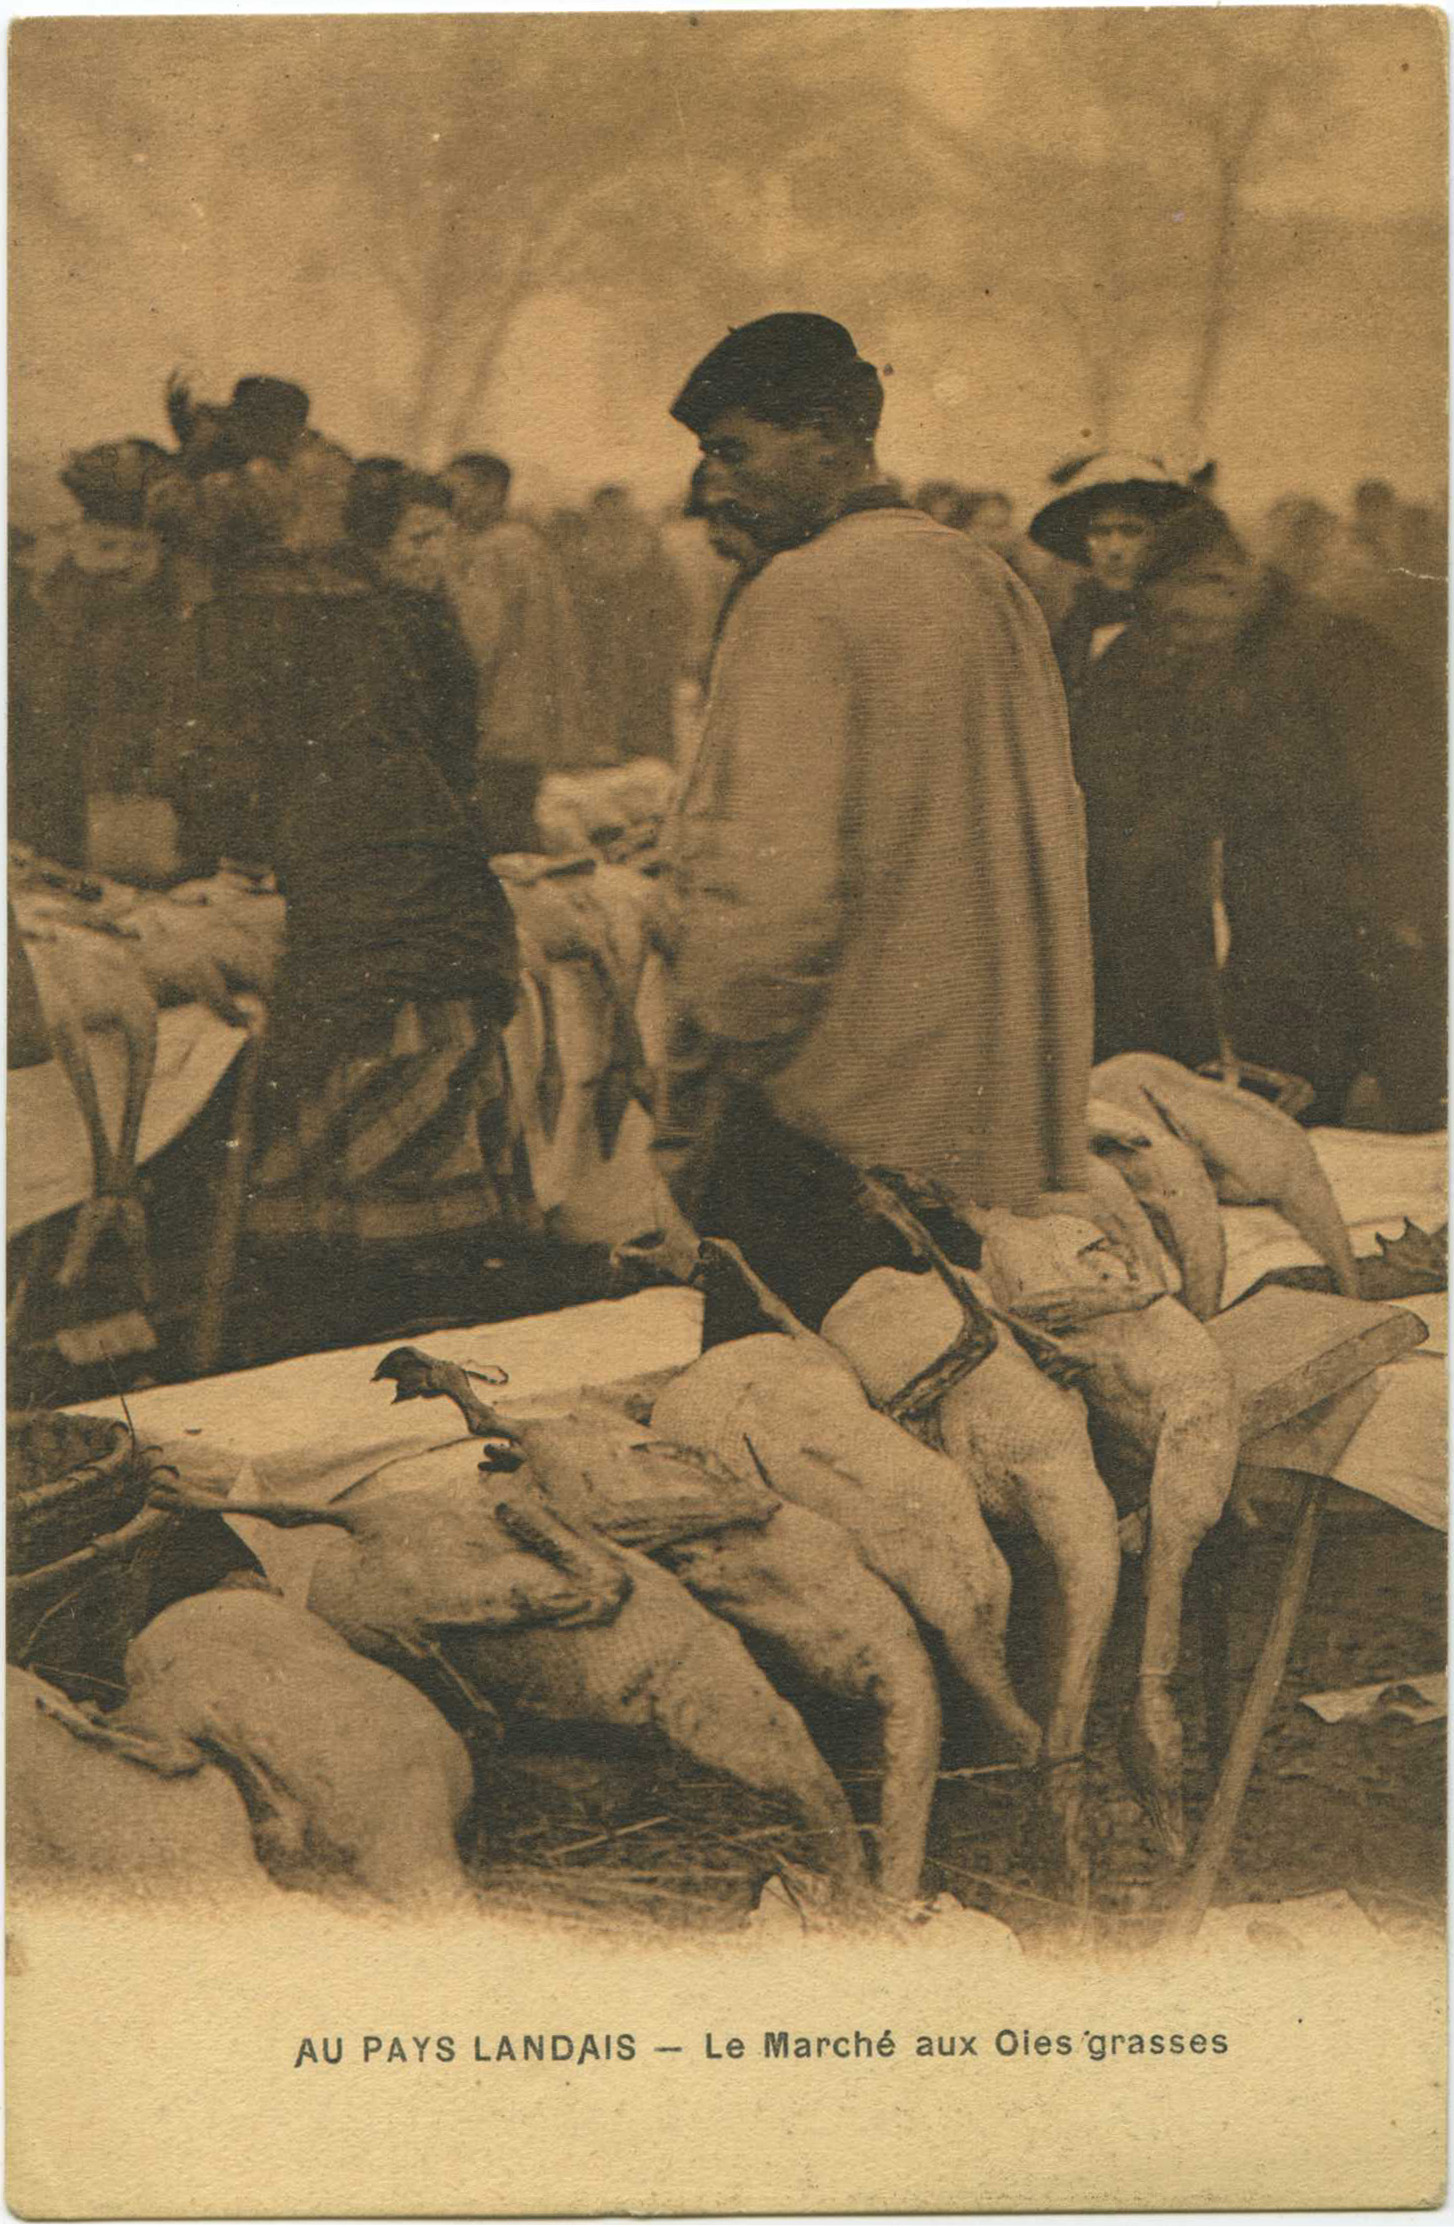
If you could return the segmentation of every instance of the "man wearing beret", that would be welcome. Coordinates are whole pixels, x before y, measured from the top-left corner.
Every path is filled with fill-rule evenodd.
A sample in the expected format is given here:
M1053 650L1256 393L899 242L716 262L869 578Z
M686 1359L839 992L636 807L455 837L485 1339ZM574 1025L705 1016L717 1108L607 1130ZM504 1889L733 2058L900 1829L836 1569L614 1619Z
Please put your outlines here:
M658 1130L664 1173L700 1232L734 1239L761 1276L812 1326L864 1269L899 1257L856 1209L853 1169L884 1165L927 1178L955 1201L1018 1208L1082 1183L1092 1019L1082 812L1071 766L1064 698L1045 626L1031 593L997 554L906 506L881 480L873 450L884 390L845 328L824 317L791 312L734 329L696 368L671 409L712 462L714 490L751 530L768 560L736 599L716 656L705 734L672 829L665 934L671 961L673 1033ZM707 1342L755 1326L731 1300L709 1299Z

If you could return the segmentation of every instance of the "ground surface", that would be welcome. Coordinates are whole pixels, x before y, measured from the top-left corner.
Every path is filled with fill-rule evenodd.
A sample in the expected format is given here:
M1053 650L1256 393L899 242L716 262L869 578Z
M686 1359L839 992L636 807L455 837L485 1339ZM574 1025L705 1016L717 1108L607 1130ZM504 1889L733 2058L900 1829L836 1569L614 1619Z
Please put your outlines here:
M1326 1523L1287 1674L1258 1757L1218 1900L1270 1902L1344 1889L1389 1932L1438 1922L1444 1881L1444 1727L1388 1722L1327 1726L1298 1703L1302 1694L1437 1671L1444 1665L1444 1537L1348 1493ZM635 1748L586 1735L549 1734L482 1756L474 1868L486 1897L503 1905L573 1917L592 1925L716 1929L743 1924L769 1877L811 1865L812 1852L780 1810L727 1782L675 1770ZM1031 1794L1024 1774L993 1767L970 1713L947 1691L945 1775L936 1800L924 1888L994 1912L1025 1936L1054 1928L1058 1920L1030 1846ZM1116 1736L1134 1671L1135 1583L1131 1565L1091 1727L1088 1762L1097 1926L1107 1941L1144 1937L1171 1884L1119 1767ZM117 1692L125 1634L176 1595L216 1582L226 1564L217 1527L205 1522L171 1545L165 1589L131 1599L122 1580L87 1588L33 1633L30 1613L12 1617L11 1647L80 1698L107 1701ZM1232 1588L1231 1651L1236 1681L1244 1680L1258 1650L1288 1544L1275 1529L1246 1548ZM866 1823L876 1818L878 1787L861 1728L793 1694ZM1187 1732L1187 1795L1193 1834L1210 1793L1195 1621L1189 1617L1179 1701ZM1016 1679L1031 1705L1044 1628L1032 1612L1033 1571L1018 1572L1012 1652Z
M1261 1749L1218 1900L1270 1902L1345 1889L1377 1925L1398 1935L1438 1925L1444 1899L1444 1724L1325 1724L1298 1703L1301 1694L1437 1670L1444 1662L1444 1538L1381 1510L1376 1522L1325 1532L1282 1691ZM771 1873L812 1857L779 1810L719 1781L669 1772L629 1752L590 1757L558 1741L490 1759L475 1868L487 1896L503 1905L573 1916L593 1924L709 1929L740 1926ZM1026 1842L1027 1789L1019 1773L946 1778L935 1805L926 1888L992 1911L1027 1936L1055 1924L1058 1913L1042 1899ZM1118 1621L1091 1730L1089 1769L1095 1848L1097 1930L1125 1944L1146 1931L1170 1883L1118 1765L1115 1736L1132 1666L1130 1601ZM1232 1604L1232 1658L1239 1689L1259 1646L1287 1542L1270 1537L1247 1550ZM1188 1799L1193 1831L1210 1790L1193 1641L1181 1698L1188 1734ZM814 1730L870 1819L877 1791L848 1725L815 1719ZM950 1726L948 1760L965 1766L971 1728Z

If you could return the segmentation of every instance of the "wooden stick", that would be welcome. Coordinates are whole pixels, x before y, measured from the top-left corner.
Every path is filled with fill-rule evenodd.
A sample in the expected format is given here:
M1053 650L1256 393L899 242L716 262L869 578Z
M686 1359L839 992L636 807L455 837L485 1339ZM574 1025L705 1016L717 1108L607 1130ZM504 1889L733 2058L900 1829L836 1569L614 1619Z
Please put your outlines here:
M1226 1761L1231 1731L1230 1711L1231 1689L1229 1597L1232 1557L1245 1546L1240 1535L1224 1517L1203 1542L1195 1557L1188 1578L1188 1600L1199 1632L1199 1666L1204 1702L1207 1749L1212 1765L1220 1773Z
M248 1172L253 1150L256 1097L262 1053L261 1030L254 1028L240 1054L232 1120L193 1336L191 1362L197 1376L215 1371L221 1351L226 1312L236 1265Z
M1251 1448L1253 1455L1272 1445L1296 1457L1274 1473L1271 1463L1247 1463L1249 1476L1259 1467L1303 1487L1295 1530L1264 1639L1203 1825L1195 1860L1172 1907L1161 1939L1188 1939L1198 1932L1231 1849L1253 1762L1281 1683L1310 1576L1315 1545L1332 1471L1376 1398L1376 1385L1369 1377L1351 1383L1305 1412L1299 1423Z
M1161 1938L1168 1941L1193 1938L1202 1924L1232 1844L1255 1758L1282 1680L1308 1584L1326 1496L1326 1479L1307 1477L1294 1535L1285 1561L1271 1617L1199 1841L1196 1858L1172 1908Z

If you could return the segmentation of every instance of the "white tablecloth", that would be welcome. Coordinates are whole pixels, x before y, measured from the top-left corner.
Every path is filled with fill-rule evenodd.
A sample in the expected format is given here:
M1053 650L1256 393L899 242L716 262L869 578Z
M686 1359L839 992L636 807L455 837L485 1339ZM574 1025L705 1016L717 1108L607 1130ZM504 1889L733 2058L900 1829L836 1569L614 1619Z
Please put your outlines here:
M611 1153L601 1151L596 1119L597 1086L608 1060L612 1035L601 976L587 960L552 960L540 981L528 977L506 1043L517 1113L523 1127L536 1197L562 1239L614 1243L656 1226L649 1120L640 1104L628 1104ZM49 1061L9 1074L6 1227L9 1236L82 1202L93 1189L89 1137L70 1083L58 1062ZM160 1014L156 1070L144 1109L139 1156L144 1162L172 1142L202 1110L247 1039L199 1005L185 1005ZM119 1134L125 1083L126 1048L119 1033L106 1031L88 1037L103 1119L114 1142ZM562 1095L555 1121L548 1135L537 1103L537 1083L546 1040L541 998L551 1000ZM659 1037L660 981L658 962L649 961L637 1018L650 1050Z
M1429 1233L1444 1225L1448 1216L1448 1135L1444 1132L1405 1136L1318 1127L1308 1133L1349 1230L1355 1256L1374 1256L1379 1236L1397 1238L1407 1218ZM1270 1207L1223 1209L1229 1255L1221 1303L1227 1307L1268 1273L1287 1268L1318 1265L1318 1257Z
M59 1063L50 1061L8 1074L6 1231L9 1237L50 1216L76 1206L91 1194L93 1178L89 1136L70 1083ZM174 1141L203 1108L247 1040L245 1032L226 1024L204 1007L190 1003L159 1014L156 1069L143 1111L139 1155L143 1163ZM119 1136L126 1080L126 1046L118 1031L92 1032L89 1043L102 1117L114 1144Z
M391 1383L371 1383L374 1367L399 1339L367 1347L302 1357L262 1368L129 1394L127 1404L141 1443L156 1447L189 1479L244 1497L280 1499L330 1498L398 1454L429 1449L462 1433L458 1412L445 1400L393 1403ZM504 1404L687 1364L700 1349L701 1299L686 1290L664 1288L479 1328L431 1333L424 1342L430 1354L468 1366L492 1363L509 1371L508 1387L481 1395ZM257 1520L235 1519L233 1527L283 1592L300 1598L325 1535L314 1528L283 1532ZM107 1398L81 1411L123 1419L120 1401Z
M435 1444L459 1430L457 1413L447 1401L393 1402L391 1383L370 1383L375 1365L402 1341L392 1337L375 1345L294 1358L264 1367L131 1393L126 1400L139 1436L148 1443L194 1442L209 1456L246 1458L271 1489L333 1473L358 1475L401 1451ZM700 1348L701 1299L689 1290L662 1288L481 1327L433 1332L423 1341L430 1354L468 1366L499 1365L509 1372L508 1387L481 1395L508 1403L687 1363ZM81 1412L121 1417L120 1400L107 1397Z

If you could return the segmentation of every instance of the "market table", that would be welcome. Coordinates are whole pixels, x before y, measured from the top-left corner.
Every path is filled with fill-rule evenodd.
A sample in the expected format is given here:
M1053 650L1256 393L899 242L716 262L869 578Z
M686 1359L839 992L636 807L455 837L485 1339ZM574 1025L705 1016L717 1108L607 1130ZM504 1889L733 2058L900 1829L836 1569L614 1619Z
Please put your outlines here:
M90 1197L93 1177L90 1141L78 1102L60 1063L51 1060L9 1072L8 1083L6 1230L9 1238ZM248 1041L245 1031L228 1025L204 1007L191 1004L166 1009L158 1015L157 1066L143 1111L138 1160L143 1164L169 1146L200 1113ZM90 1032L88 1046L103 1120L113 1145L119 1137L126 1078L126 1047L117 1032Z
M586 954L552 956L528 935L532 887L506 878L504 885L521 920L524 967L520 1007L505 1036L515 1113L523 1132L537 1200L559 1236L569 1241L610 1243L639 1233L651 1224L650 1122L640 1102L628 1101L613 1129L600 1121L600 1097L616 1048L610 984L602 967ZM72 1088L59 1062L49 1060L9 1074L6 1229L10 1237L80 1204L92 1194L91 1142ZM249 1039L198 1003L167 1007L159 1013L156 1068L144 1107L137 1161L146 1163L175 1141L201 1113ZM119 1137L127 1054L117 1031L92 1029L86 1037L103 1119L113 1143ZM597 867L587 885L604 896L630 936L640 938L651 885L631 868ZM649 957L634 969L640 978L633 1017L648 1059L661 1041L663 994L659 965Z
M1228 1743L1212 1728L1225 1718L1226 1647L1206 1624L1199 1659L1206 1694L1209 1749L1223 1763L1196 1852L1165 1922L1184 1936L1200 1925L1231 1854L1243 1796L1284 1670L1311 1573L1313 1550L1330 1483L1343 1482L1433 1526L1448 1527L1442 1458L1446 1304L1442 1296L1406 1301L1408 1339L1398 1336L1399 1310L1269 1287L1249 1294L1212 1325L1243 1391L1244 1460L1296 1489L1300 1505L1260 1653ZM458 1421L430 1404L392 1405L372 1373L391 1345L387 1342L140 1393L129 1405L139 1436L184 1475L244 1500L333 1497L386 1462L458 1440ZM493 1397L501 1409L684 1366L700 1347L701 1302L690 1291L662 1288L540 1316L429 1335L429 1353L467 1367L505 1369L509 1383ZM292 1531L238 1515L229 1525L284 1595L303 1602L327 1534L315 1525ZM1371 1337L1386 1355L1427 1331L1427 1344L1368 1373L1345 1349L1341 1376L1317 1375L1317 1355ZM1311 1374L1263 1359L1281 1324L1316 1362ZM1244 1230L1235 1251L1245 1267L1255 1254L1255 1232ZM1270 1408L1248 1400L1262 1378L1276 1391ZM120 1403L104 1400L85 1412L115 1416ZM394 1474L400 1489L410 1482L407 1461ZM1263 1438L1269 1416L1289 1419Z
M368 1392L371 1370L396 1339L381 1344L290 1359L271 1366L142 1391L127 1402L139 1434L155 1443L190 1438L196 1449L249 1460L260 1490L313 1492L323 1477L336 1475L340 1486L392 1452L436 1442L440 1433L426 1408L390 1408L382 1391ZM497 1362L511 1370L506 1400L618 1380L638 1373L682 1366L698 1352L702 1301L687 1290L662 1288L515 1321L430 1333L429 1351L462 1363ZM1447 1296L1439 1293L1402 1302L1424 1322L1429 1336L1417 1351L1378 1369L1379 1399L1332 1468L1333 1478L1435 1526L1447 1528L1446 1424ZM1431 1228L1444 1220L1444 1137L1388 1138L1319 1130L1313 1136L1361 1255L1374 1253L1376 1233L1396 1238L1407 1215ZM1230 1256L1225 1302L1241 1296L1272 1269L1315 1264L1316 1255L1266 1209L1222 1209ZM83 1412L120 1417L119 1402L97 1401Z

